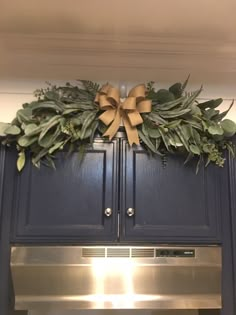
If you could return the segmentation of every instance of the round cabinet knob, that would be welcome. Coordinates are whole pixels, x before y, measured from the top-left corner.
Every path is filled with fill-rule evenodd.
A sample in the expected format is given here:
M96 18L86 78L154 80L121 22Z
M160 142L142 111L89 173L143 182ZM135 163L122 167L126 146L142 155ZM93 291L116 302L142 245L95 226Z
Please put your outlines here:
M110 217L112 214L112 209L110 208L106 208L104 212L107 217Z
M127 214L130 218L131 217L134 215L135 211L133 208L128 208L127 210Z

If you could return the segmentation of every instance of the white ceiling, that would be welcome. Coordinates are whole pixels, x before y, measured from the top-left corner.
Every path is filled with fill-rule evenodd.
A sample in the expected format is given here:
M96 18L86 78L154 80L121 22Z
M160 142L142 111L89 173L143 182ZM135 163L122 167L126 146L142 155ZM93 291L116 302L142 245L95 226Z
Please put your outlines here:
M0 78L72 79L76 78L105 79L125 79L138 81L136 79L169 80L187 76L190 72L196 81L219 82L236 82L236 0L200 0L196 1L188 0L88 0L84 1L80 0L20 0L14 1L0 0Z
M1 13L0 30L3 32L15 32L26 33L30 32L51 33L57 33L104 34L117 36L122 35L146 35L150 36L165 35L169 35L211 38L226 40L235 40L236 23L235 18L236 7L235 0L200 0L196 1L190 0L112 0L46 0L19 0L15 1L1 0Z

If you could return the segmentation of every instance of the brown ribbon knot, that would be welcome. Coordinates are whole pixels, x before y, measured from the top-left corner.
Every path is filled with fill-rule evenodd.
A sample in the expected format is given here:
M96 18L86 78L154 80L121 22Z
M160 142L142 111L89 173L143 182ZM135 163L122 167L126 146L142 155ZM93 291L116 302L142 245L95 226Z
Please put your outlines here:
M122 121L125 128L127 135L128 141L130 145L135 144L139 145L139 139L138 132L136 126L143 123L143 120L140 113L146 113L151 112L151 101L145 99L145 95L146 89L144 84L135 87L131 89L129 93L127 98L122 103L120 100L120 94L118 89L108 84L104 85L96 96L95 102L99 104L101 110L106 111L98 117L106 126L110 125L109 127L103 135L104 136L109 136L110 141L114 137L118 130Z

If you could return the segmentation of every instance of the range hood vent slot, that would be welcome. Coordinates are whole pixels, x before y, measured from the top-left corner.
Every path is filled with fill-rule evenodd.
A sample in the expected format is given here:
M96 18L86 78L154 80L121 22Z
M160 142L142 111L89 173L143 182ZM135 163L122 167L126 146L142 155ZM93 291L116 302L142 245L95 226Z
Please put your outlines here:
M130 256L130 248L122 248L110 247L112 248L107 248L107 257L110 258L129 258Z
M131 257L134 258L140 258L138 257L147 258L153 258L154 256L154 248L133 248L132 251Z
M155 249L153 248L135 247L137 248L127 247L122 248L116 247L83 247L82 250L82 257L85 258L154 258L155 256Z
M87 248L82 248L82 257L85 258L105 258L105 248L91 248L85 247Z

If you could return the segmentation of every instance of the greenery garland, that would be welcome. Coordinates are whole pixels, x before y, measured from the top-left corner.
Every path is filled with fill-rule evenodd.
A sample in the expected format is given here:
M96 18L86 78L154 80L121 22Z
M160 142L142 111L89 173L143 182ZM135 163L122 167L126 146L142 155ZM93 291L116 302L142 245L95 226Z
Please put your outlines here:
M19 154L17 162L17 167L20 172L25 164L25 153L27 149L31 152L32 162L39 169L41 161L55 168L53 155L67 145L71 146L69 151L83 149L85 145L93 143L94 138L97 133L103 135L109 126L104 125L99 118L102 112L95 98L101 87L96 83L82 80L78 82L78 86L73 86L68 83L64 86L56 86L51 84L45 89L36 90L35 95L38 99L30 103L23 104L23 108L19 110L11 124L0 123L0 133L3 144L16 146ZM154 82L149 82L146 87L146 98L152 101L151 113L141 113L143 123L137 126L138 134L142 144L148 151L162 156L169 152L173 154L181 152L187 153L186 163L194 156L199 156L198 168L203 160L207 166L211 161L222 168L225 159L222 151L227 150L234 156L235 151L233 143L230 139L236 132L236 124L232 121L224 118L233 105L233 101L227 111L221 112L216 108L223 102L221 98L200 103L197 99L203 88L191 93L185 92L188 79L183 84L177 83L166 89L154 90Z

